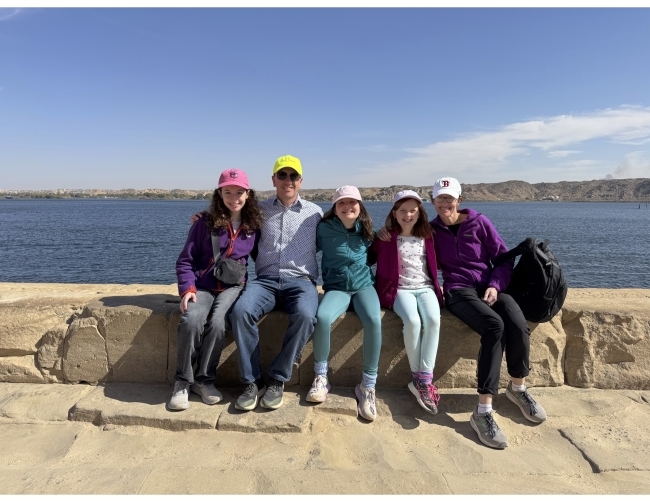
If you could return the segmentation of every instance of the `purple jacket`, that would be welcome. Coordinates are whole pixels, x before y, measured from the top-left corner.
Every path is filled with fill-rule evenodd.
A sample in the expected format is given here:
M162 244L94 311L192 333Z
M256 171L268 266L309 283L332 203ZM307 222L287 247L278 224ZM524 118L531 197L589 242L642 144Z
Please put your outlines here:
M176 262L176 272L178 280L178 290L181 297L188 292L196 292L197 288L215 291L221 291L229 287L216 280L213 274L214 266L214 260L211 236L204 217L202 215L190 228L185 245ZM260 233L259 229L252 234L248 235L239 228L235 235L230 224L227 229L219 228L217 232L219 237L220 250L222 258L231 258L247 264L248 255L256 252ZM248 279L246 274L244 282Z
M378 238L374 240L369 252L370 260L373 263L375 256L377 263L375 288L376 287L381 306L392 309L396 298L399 278L397 240L397 230L392 230L390 241L384 241ZM433 282L433 287L441 307L443 306L443 299L437 276L436 253L434 246L434 238L427 238L425 241L425 251L428 268L428 272Z
M499 292L504 291L509 284L514 264L510 260L495 267L491 263L498 256L508 250L505 244L490 221L487 217L471 209L464 209L458 212L469 215L460 225L457 236L454 235L438 216L430 222L435 234L435 249L437 254L438 266L442 272L445 290L464 288L485 289L492 286Z

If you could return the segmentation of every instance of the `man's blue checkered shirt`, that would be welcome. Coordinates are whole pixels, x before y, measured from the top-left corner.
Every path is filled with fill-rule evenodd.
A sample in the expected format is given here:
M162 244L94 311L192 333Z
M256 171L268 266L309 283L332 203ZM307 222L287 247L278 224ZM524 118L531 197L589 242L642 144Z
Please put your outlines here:
M283 277L295 277L308 276L315 282L318 277L318 267L316 259L316 230L323 214L322 210L318 205L302 199L298 196L297 200L289 207L285 207L277 197L262 201L259 204L263 216L263 220L258 248L258 254L255 266L256 276Z

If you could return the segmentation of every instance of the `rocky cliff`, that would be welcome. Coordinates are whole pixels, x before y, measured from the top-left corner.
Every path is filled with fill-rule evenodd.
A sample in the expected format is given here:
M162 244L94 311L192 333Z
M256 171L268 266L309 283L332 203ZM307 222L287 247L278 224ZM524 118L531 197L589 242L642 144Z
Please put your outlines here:
M546 200L606 202L650 202L650 178L602 180L529 184L524 181L514 180L496 183L462 184L463 194L467 201L523 201ZM3 196L13 198L85 198L162 199L193 199L210 200L213 190L175 190L152 189L137 190L131 189L113 190L85 189L74 190L5 191ZM374 187L360 188L361 196L367 201L375 201L390 202L397 191L411 189L419 193L423 198L427 198L431 186L394 185L387 187ZM303 188L300 195L307 200L329 202L335 189L318 189ZM259 199L265 199L275 195L275 190L258 191Z

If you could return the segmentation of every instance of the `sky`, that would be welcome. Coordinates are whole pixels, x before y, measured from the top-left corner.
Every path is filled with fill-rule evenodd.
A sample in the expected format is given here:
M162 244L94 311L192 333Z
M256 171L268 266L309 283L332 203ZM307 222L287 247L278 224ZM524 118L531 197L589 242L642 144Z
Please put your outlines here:
M271 171L277 157L290 154L301 159L304 172L303 188L366 187L400 185L426 186L443 176L454 176L464 184L521 180L529 183L650 177L650 8L164 8L0 8L0 190L103 188L214 189L221 171L235 166L246 171L254 189L271 190Z

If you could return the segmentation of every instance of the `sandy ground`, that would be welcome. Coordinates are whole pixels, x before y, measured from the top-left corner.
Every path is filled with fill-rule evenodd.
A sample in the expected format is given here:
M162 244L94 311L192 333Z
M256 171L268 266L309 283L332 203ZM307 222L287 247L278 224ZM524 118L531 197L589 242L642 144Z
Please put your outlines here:
M356 416L352 388L333 389L329 405L312 405L304 401L305 388L286 389L284 406L276 411L237 412L232 405L238 389L225 389L225 403L209 407L192 395L191 409L177 414L163 409L171 387L125 384L100 387L74 385L0 384L0 494L615 494L650 494L650 431L647 426L650 391L622 391L570 388L536 388L531 391L548 412L549 420L540 425L529 424L501 392L495 402L496 418L511 445L503 451L489 449L481 444L467 421L477 399L474 390L443 390L439 415L433 416L421 410L407 390L377 391L379 418L371 424Z

